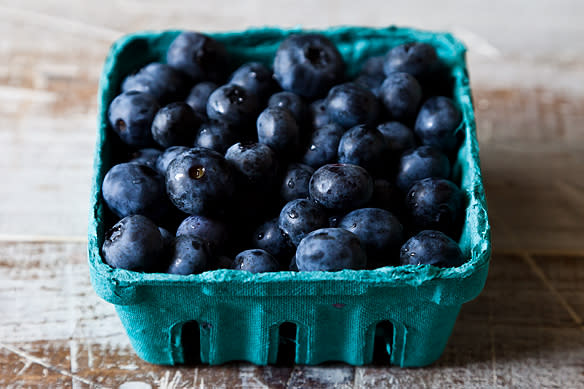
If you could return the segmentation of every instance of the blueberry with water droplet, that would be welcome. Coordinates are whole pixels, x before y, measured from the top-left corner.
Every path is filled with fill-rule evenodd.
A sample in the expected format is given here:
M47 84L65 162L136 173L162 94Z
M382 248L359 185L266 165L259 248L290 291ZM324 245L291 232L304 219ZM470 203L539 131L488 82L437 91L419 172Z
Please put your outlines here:
M328 224L328 218L323 208L315 203L307 199L297 199L289 202L282 208L279 218L279 227L289 238L294 245L298 245L302 238L315 229L326 227Z
M424 230L411 238L402 246L400 253L400 260L402 265L431 265L439 267L456 267L462 265L466 260L463 255L457 242L445 234L439 231Z

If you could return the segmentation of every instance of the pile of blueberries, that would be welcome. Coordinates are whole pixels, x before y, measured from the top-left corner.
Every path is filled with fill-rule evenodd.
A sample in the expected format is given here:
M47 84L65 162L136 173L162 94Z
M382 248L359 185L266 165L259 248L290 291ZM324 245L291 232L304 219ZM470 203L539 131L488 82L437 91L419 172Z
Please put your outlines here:
M286 270L301 271L336 271L344 269L365 269L408 264L428 264L440 267L456 267L466 262L457 243L464 220L465 196L457 185L449 180L460 143L462 113L449 97L430 94L442 65L433 45L415 42L395 46L386 55L368 58L356 79L347 79L342 54L329 39L319 34L296 34L282 41L273 59L273 70L258 62L245 63L231 73L233 62L221 43L201 33L183 32L170 44L165 63L150 63L124 79L120 94L110 103L108 115L112 130L120 137L127 159L108 170L102 185L103 200L119 219L107 233L101 251L106 262L114 268L188 275L221 268L244 270L256 273Z

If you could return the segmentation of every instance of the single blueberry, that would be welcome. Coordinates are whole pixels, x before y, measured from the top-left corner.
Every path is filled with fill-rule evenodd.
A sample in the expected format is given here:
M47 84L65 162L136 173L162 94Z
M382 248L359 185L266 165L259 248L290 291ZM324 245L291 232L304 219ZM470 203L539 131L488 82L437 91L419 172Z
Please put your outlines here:
M104 242L102 247L102 251L105 262L114 268L118 268L135 271L149 272L154 271L163 260L164 248L164 243L158 228L151 220L141 215L132 215L126 217L119 221L110 229L106 232Z
M188 275L201 273L208 269L211 261L211 255L207 242L199 237L183 235L176 238L173 245L173 252L167 272L171 274Z
M313 174L309 184L309 191L312 199L326 208L337 211L348 211L359 208L366 204L371 198L373 190L373 180L369 173L363 168L357 165L345 164L329 164L321 167Z
M343 228L355 234L359 239L366 252L369 259L377 258L381 258L387 263L395 263L398 256L399 249L403 242L403 227L397 218L390 212L386 210L377 208L361 208L353 211L344 216L339 222L338 227Z
M395 121L383 123L378 125L377 128L384 136L390 153L397 159L402 152L416 147L415 135L413 131L402 123Z
M204 148L194 148L182 153L173 160L168 167L166 174L166 187L169 198L178 209L188 214L207 215L215 215L224 213L227 204L234 194L236 188L235 175L232 167L220 153Z
M208 242L214 250L218 249L222 252L222 249L228 241L229 235L228 226L224 223L218 220L199 215L191 215L182 221L176 232L176 238L185 235L198 237Z
M308 146L302 158L303 163L316 169L323 165L335 162L337 162L338 148L344 129L337 124L331 123L316 129L312 132L311 137L308 142Z
M166 62L171 66L181 71L189 76L193 81L197 82L205 80L216 82L220 82L224 80L229 61L227 53L222 44L207 36L197 32L181 32L169 46L166 56Z
M383 55L370 57L364 62L361 68L360 73L362 75L368 75L375 76L384 75L384 70L385 58L384 54Z
M326 107L325 99L320 99L322 100L317 100L310 104L309 109L310 116L312 128L316 129L324 126L330 123L333 123L328 115Z
M388 75L379 89L379 96L387 112L392 120L403 121L410 121L415 116L422 98L422 90L420 85L414 77L407 73L402 73L396 72Z
M218 152L224 154L228 148L236 142L238 137L230 127L224 122L213 121L202 124L200 127L194 143L195 146L207 148Z
M259 104L257 96L238 85L228 84L220 87L211 93L208 99L206 108L208 117L211 119L225 122L231 125L244 125L252 121L257 115L259 108Z
M152 145L153 141L151 133L151 125L155 115L159 108L157 101L152 95L146 93L135 91L129 91L118 95L111 103L109 107L108 114L109 123L123 142L131 146L140 147L146 147Z
M298 245L301 240L310 232L328 225L328 218L324 209L317 204L307 199L298 199L288 202L282 209L279 218L279 227L289 238L294 245Z
M158 221L162 218L168 209L168 204L165 194L164 181L163 177L150 167L136 163L130 162L116 165L109 170L105 176L102 187L102 194L105 201L108 206L117 216L122 217L139 214Z
M187 97L185 102L192 108L195 114L200 121L206 121L207 117L207 113L206 108L208 99L212 92L218 88L218 85L212 82L207 81L203 81L198 83L192 87L188 96Z
M334 122L345 128L350 128L360 124L372 124L376 121L379 114L379 107L378 100L372 92L356 83L351 82L335 86L329 92L325 101L328 117Z
M362 247L358 237L354 234L342 228L323 228L314 231L307 235L299 244L296 254L296 264L299 271L338 271L346 269L364 269L367 264L367 257L365 251Z
M133 162L145 165L151 168L155 168L157 159L158 159L162 152L160 150L151 148L146 148L144 149L140 149L131 153L129 162Z
M199 122L190 106L183 102L175 102L163 107L158 111L153 120L151 129L153 138L158 144L165 148L179 145L184 146L192 144L197 132L199 126Z
M248 271L252 273L275 272L280 270L280 266L278 262L271 254L264 250L260 249L253 249L249 250L246 250L238 254L235 258L232 269Z
M166 176L166 171L171 162L179 155L184 152L189 150L191 148L184 146L173 146L168 148L157 158L156 162L155 167L159 174Z
M290 111L299 125L303 123L307 120L308 114L308 109L306 105L300 96L291 92L284 91L273 94L269 99L268 103L268 107L273 107L284 108Z
M286 260L290 258L294 251L294 247L279 226L278 218L275 218L263 223L254 231L251 243L252 247L262 249L268 252L280 261Z
M427 80L439 66L439 60L435 48L429 44L418 42L412 42L400 45L393 48L386 54L384 61L384 72L387 76L396 72L404 72L410 74L417 79L422 80Z
M179 101L183 99L188 89L184 74L166 64L156 63L150 63L139 70L134 74L127 76L122 83L122 92L135 91L147 93L151 95L161 104L167 104L174 101Z
M278 163L275 152L268 146L262 143L255 143L237 143L231 146L226 152L225 157L235 168L238 171L252 184L265 183L269 185L274 182L277 172Z
M383 134L374 127L366 125L359 125L352 128L343 135L340 140L338 150L338 161L342 163L358 165L373 173L382 173L387 169L388 153L387 145Z
M291 155L298 151L300 134L299 128L292 114L287 109L274 107L272 108L268 107L261 113L257 119L257 127L258 141L269 146L272 150L281 155Z
M412 184L417 181L422 179L431 177L448 179L450 176L450 163L448 158L445 154L438 150L427 146L422 146L413 149L402 154L398 167L396 179L396 184L403 193L406 193Z
M258 97L261 101L265 101L277 87L271 71L261 63L257 62L251 62L242 65L233 73L228 83L239 85Z
M341 54L332 42L327 38L318 34L303 34L301 35L291 35L280 44L274 59L274 77L284 90L293 92L303 97L313 98L325 95L329 88L336 84L343 78L344 64Z
M441 231L450 236L457 234L463 217L463 211L464 201L463 192L452 182L448 180L439 178L427 178L416 182L411 186L406 197L405 203L412 230L417 231L428 229Z
M283 180L280 191L280 195L283 200L287 202L300 198L309 198L309 182L314 170L312 167L306 165L293 163L295 164L289 164Z
M402 265L431 265L443 268L460 266L467 261L464 257L457 242L445 234L439 231L428 230L424 230L411 238L403 245L400 251L400 260Z
M456 148L458 141L456 131L460 124L462 119L462 114L451 99L441 96L437 96L429 99L423 104L416 119L414 131L421 143L438 149L450 155Z

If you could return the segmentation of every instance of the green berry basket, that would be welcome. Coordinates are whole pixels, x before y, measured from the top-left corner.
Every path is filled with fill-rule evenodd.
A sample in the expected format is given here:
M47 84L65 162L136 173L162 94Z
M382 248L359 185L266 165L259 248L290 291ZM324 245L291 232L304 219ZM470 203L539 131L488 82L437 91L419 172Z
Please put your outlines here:
M445 347L462 304L474 298L481 292L487 276L490 256L490 230L480 167L474 114L463 45L451 35L391 27L382 29L343 27L319 31L335 43L346 61L348 74L355 75L366 58L384 53L392 47L412 40L433 44L451 79L451 94L464 115L460 130L465 134L454 165L455 177L465 194L467 203L464 225L459 244L468 261L458 268L438 268L431 266L412 266L386 267L374 270L347 270L336 272L284 272L255 274L232 270L215 270L196 275L147 274L111 268L103 261L100 251L106 229L106 207L101 195L101 184L105 174L115 162L117 142L107 120L108 105L118 93L121 82L126 75L152 61L164 61L167 48L180 31L138 33L123 37L112 46L100 80L98 129L90 210L88 251L91 279L97 295L114 305L136 352L145 361L156 364L173 365L193 361L215 365L234 360L262 365L275 363L285 349L290 350L297 364L317 364L327 361L341 361L353 365L369 364L381 350L393 366L413 367L431 364L439 358ZM223 43L234 60L233 66L253 60L270 65L280 42L291 34L303 31L266 28L237 32L209 34ZM294 329L286 340L281 328Z

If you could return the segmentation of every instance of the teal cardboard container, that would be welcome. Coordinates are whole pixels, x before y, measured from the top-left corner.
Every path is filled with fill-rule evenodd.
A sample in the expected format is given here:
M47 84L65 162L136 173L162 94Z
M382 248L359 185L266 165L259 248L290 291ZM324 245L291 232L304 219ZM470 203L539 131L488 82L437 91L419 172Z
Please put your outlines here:
M145 361L156 364L172 365L184 363L187 356L194 354L200 362L214 365L234 360L263 365L277 362L279 343L279 329L284 322L296 325L295 362L299 364L317 364L327 361L341 361L355 366L372 363L377 324L387 323L384 348L392 365L411 367L428 365L437 360L444 349L462 304L476 297L483 288L487 275L490 256L490 230L480 167L474 114L463 45L451 35L391 27L382 29L342 27L319 31L335 43L344 57L349 75L355 75L366 57L384 54L389 48L405 42L418 41L432 44L445 65L452 82L452 95L464 115L460 129L465 135L454 165L455 177L465 194L467 202L465 221L459 244L468 261L460 267L443 269L430 266L404 266L355 271L295 273L287 272L256 274L231 270L218 270L196 275L147 274L111 268L103 261L100 251L107 226L104 221L105 205L101 195L102 178L115 161L117 139L108 124L107 110L125 76L151 61L164 61L166 49L180 31L138 33L123 37L112 46L100 80L98 129L91 200L88 250L91 279L97 295L114 305L136 352ZM233 67L252 60L270 65L279 43L288 36L303 30L265 29L209 34L224 44L234 60ZM188 349L183 339L185 323L189 323L189 338L195 337L195 349Z

